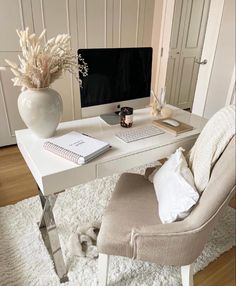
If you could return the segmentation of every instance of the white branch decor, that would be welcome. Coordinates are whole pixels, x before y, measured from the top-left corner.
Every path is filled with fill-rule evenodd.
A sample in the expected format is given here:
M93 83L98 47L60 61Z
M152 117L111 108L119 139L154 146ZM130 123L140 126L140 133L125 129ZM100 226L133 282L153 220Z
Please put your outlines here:
M75 55L70 47L70 36L67 34L60 34L52 38L45 43L44 38L46 31L45 29L38 37L34 34L29 34L29 28L24 29L26 30L20 31L16 30L19 37L20 46L22 50L22 55L18 55L20 63L19 67L16 63L6 60L5 61L10 66L11 70L15 76L12 80L15 86L22 86L22 90L35 88L39 89L48 87L66 71L74 75L81 85L81 81L79 78L79 73L84 76L88 76L88 67L81 55L77 56Z
M153 90L151 92L152 97L152 101L150 105L151 107L151 113L153 116L157 116L161 111L165 104L165 88L161 88L161 92L159 96L159 97L155 94Z

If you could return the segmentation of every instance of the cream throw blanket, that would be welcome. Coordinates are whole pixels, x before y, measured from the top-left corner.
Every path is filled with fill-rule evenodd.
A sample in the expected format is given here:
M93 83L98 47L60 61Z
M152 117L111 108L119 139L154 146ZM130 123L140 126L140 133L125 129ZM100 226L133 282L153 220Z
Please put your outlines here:
M190 151L189 158L189 164L194 176L195 184L199 192L203 192L207 186L210 176L211 169L231 139L235 134L235 105L230 105L225 107L220 110L208 121L195 143L193 147Z

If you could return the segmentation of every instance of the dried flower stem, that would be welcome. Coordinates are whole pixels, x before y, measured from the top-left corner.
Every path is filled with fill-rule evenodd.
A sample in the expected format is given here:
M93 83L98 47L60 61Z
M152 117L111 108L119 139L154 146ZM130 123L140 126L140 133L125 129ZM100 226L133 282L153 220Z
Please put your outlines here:
M27 88L43 88L48 87L66 71L72 74L79 82L81 85L81 81L79 78L79 73L84 76L88 76L88 67L81 55L77 56L75 55L70 47L70 36L66 34L60 34L44 43L45 29L38 37L34 34L29 34L29 28L23 31L17 31L19 38L20 45L22 50L22 55L18 56L20 63L19 67L16 63L6 60L5 61L10 66L11 70L15 76L12 80L15 86L22 86L23 90Z

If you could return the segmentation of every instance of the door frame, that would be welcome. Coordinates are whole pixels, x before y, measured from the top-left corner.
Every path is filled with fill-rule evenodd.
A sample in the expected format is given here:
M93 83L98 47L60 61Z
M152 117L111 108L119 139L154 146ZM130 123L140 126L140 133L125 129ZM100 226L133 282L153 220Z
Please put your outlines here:
M205 36L202 53L201 60L207 59L207 65L200 65L197 81L195 92L193 105L192 112L201 116L203 116L207 95L209 83L213 65L216 49L217 43L223 11L224 5L224 0L211 0ZM165 83L167 70L167 66L169 55L169 47L171 35L171 30L174 10L174 6L175 0L163 0L163 4L161 25L161 29L159 46L153 48L157 48L159 56L156 63L157 69L157 74L154 80L154 89L158 95L162 87L164 89ZM154 16L155 14L155 10L160 8L155 4ZM154 37L154 33L152 36Z
M226 101L225 105L235 104L236 88L235 70L235 64L234 66L231 78L230 84L228 90Z

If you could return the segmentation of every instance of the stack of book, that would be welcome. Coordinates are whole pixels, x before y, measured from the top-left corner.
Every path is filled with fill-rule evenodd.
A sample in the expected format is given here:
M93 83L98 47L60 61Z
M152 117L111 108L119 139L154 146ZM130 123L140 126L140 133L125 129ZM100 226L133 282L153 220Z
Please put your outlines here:
M100 155L108 150L111 146L107 143L78 132L73 131L64 135L59 137L51 138L44 143L44 149L49 151L57 155L75 163L80 165L86 163Z
M163 118L165 119L154 120L153 123L155 125L162 130L167 132L176 136L182 133L187 132L193 130L193 126L191 126L178 120L172 118ZM168 119L171 121L175 121L177 126L172 126L166 122Z

